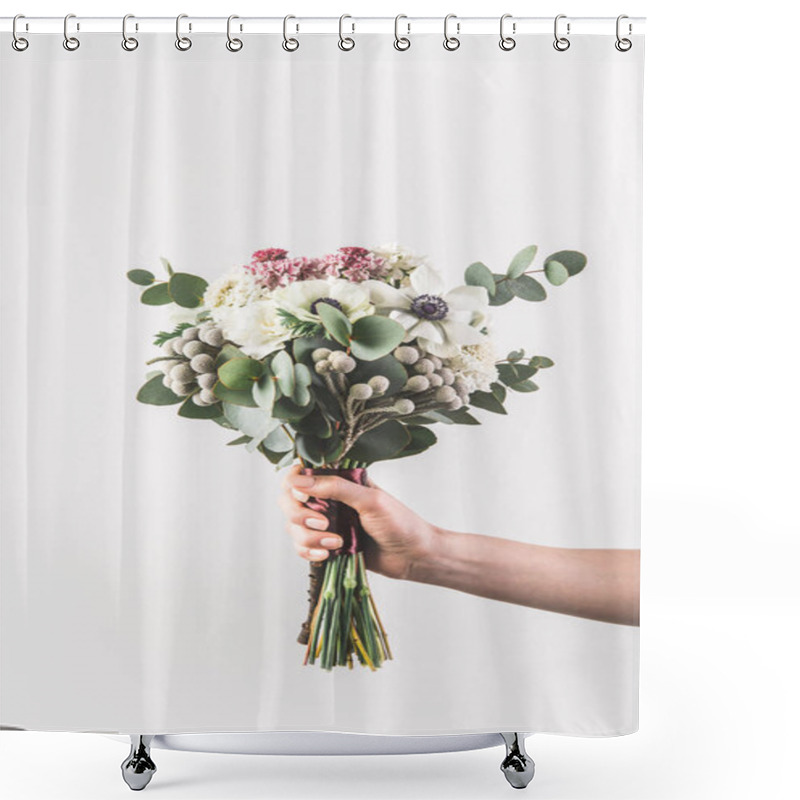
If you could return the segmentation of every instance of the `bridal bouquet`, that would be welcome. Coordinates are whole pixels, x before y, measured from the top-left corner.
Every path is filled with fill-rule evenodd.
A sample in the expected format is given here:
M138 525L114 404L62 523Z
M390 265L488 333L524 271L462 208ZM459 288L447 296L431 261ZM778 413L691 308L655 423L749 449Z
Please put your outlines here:
M174 270L164 258L165 280L159 280L148 270L132 269L127 278L144 288L140 300L147 305L175 305L169 328L154 335L159 354L146 363L157 365L137 394L138 401L154 405L177 405L179 417L211 421L238 434L230 443L261 454L279 468L297 461L309 472L337 474L354 481L366 482L365 468L378 461L416 456L436 443L434 423L478 425L473 409L504 414L507 391L535 392L535 373L554 364L550 359L516 350L501 359L496 352L489 327L489 306L501 306L513 300L543 301L546 287L532 275L540 272L549 283L558 286L585 268L586 256L573 250L554 253L535 268L536 245L517 252L504 273L494 273L480 261L467 266L464 285L447 289L435 269L425 259L396 244L380 248L344 247L320 258L292 257L283 249L256 250L249 264L238 266L209 283L200 276ZM345 544L322 563L312 563L309 614L298 639L306 648L304 664L353 667L354 659L374 670L392 655L368 582L364 559L365 533L354 510L337 502L310 498L308 505L324 513Z

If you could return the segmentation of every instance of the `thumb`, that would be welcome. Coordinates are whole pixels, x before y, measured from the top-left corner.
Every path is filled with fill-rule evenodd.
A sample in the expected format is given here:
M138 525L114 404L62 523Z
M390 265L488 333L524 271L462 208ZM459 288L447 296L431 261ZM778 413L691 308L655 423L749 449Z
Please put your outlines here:
M286 481L291 487L317 498L338 500L350 506L360 512L365 512L371 509L374 504L376 489L368 486L361 485L337 476L315 476L295 474L289 474Z

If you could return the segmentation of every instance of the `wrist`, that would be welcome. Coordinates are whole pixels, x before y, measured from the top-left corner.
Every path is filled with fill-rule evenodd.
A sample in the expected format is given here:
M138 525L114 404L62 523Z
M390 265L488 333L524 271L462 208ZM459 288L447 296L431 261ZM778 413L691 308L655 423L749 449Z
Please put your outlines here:
M442 562L447 540L451 532L447 530L434 525L428 525L429 529L423 538L422 545L417 552L409 561L406 579L410 581L425 583L433 583L436 565Z

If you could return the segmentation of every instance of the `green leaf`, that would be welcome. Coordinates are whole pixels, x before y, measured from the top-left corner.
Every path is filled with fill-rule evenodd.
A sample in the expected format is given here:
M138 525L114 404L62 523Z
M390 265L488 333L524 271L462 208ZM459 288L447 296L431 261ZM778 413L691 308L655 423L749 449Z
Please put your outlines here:
M249 358L236 346L230 343L225 343L217 356L214 363L218 370L223 364L232 359L237 358Z
M294 376L295 386L292 398L299 406L307 406L311 401L311 393L309 388L312 383L312 375L308 367L302 363L294 364Z
M328 417L316 408L300 420L295 423L294 427L298 433L311 434L320 438L325 439L329 438L333 432L333 427Z
M537 280L527 275L523 275L508 282L509 288L515 296L528 301L541 301L545 300L547 296L545 288Z
M258 448L267 458L270 462L278 467L286 466L294 459L294 447L292 450L285 452L274 452L264 447L263 442Z
M545 268L548 262L555 261L564 266L570 276L576 275L582 271L587 263L587 257L582 253L577 251L563 250L552 254L545 259Z
M217 398L225 402L239 406L254 408L258 406L253 398L251 390L235 390L228 388L225 384L218 380L213 388L213 392Z
M312 364L311 353L318 348L326 348L332 350L340 350L344 348L336 342L333 342L329 339L319 336L313 337L304 337L294 339L292 343L292 350L295 362L301 362L309 366Z
M154 344L161 346L168 340L180 336L183 331L189 327L193 327L192 323L187 322L183 323L179 323L172 331L161 331L156 334L154 338Z
M240 405L223 402L223 409L224 415L234 428L243 434L252 437L252 448L247 449L253 449L281 424L261 408L247 408Z
M168 304L173 302L168 290L168 285L162 282L154 285L145 290L141 295L140 299L143 304L156 306Z
M514 298L514 294L509 285L509 281L504 275L493 273L493 277L495 280L495 294L489 298L489 306L498 306L503 305L509 302Z
M293 448L293 443L287 432L282 425L279 425L263 440L264 446L270 450L276 452L285 452Z
M252 395L255 402L258 406L267 412L271 414L276 394L276 384L272 374L266 373L252 385Z
M286 351L282 350L275 354L270 364L270 368L277 380L278 385L282 393L287 397L291 397L294 391L295 381L294 365L292 359Z
M401 324L386 317L378 316L367 316L359 319L353 324L350 340L350 346L352 354L355 358L366 361L373 361L390 353L403 339L405 335L405 330Z
M169 295L179 306L187 308L194 308L200 305L205 291L208 284L203 278L186 273L173 273L170 278L168 284Z
M152 272L142 269L134 269L127 272L128 279L135 284L143 286L148 286L155 282L155 277Z
M296 384L295 389L292 395L292 398L295 403L300 406L306 406L311 402L312 396L308 387L300 384Z
M159 373L148 380L139 390L136 396L137 401L147 404L158 405L171 405L182 402L183 398L164 386L163 381L163 374Z
M539 388L537 384L530 380L525 380L518 383L508 386L511 390L523 393L527 393L537 391Z
M534 356L529 360L529 365L538 369L541 369L553 367L555 362L551 359L547 357L541 356Z
M552 260L545 263L544 268L545 276L552 285L557 286L561 285L567 281L570 276L566 267L558 261Z
M169 261L165 257L160 257L160 260L166 271L169 276L173 275L174 271Z
M272 412L274 416L283 420L294 423L304 417L313 410L313 405L302 407L289 398L282 397L274 403Z
M470 405L479 408L498 414L508 414L502 404L491 392L475 391L470 396L468 401Z
M507 392L505 386L498 382L494 382L490 384L491 392L496 399L501 403L505 401Z
M412 425L407 425L406 429L410 436L410 441L402 450L389 458L396 459L418 454L428 449L437 442L437 437L430 429L422 426Z
M251 441L251 437L243 435L235 439L226 443L227 446L235 446L245 444Z
M506 272L507 276L512 279L518 277L524 273L532 263L538 249L536 245L531 245L519 251L512 260Z
M377 375L384 375L389 381L389 387L383 396L390 396L400 391L408 380L408 375L404 366L393 355L387 355L371 361L359 361L356 368L348 377L351 383L367 383L369 379Z
M500 381L508 386L514 384L531 377L539 370L535 367L526 364L516 363L514 364L498 364L497 368Z
M519 361L524 358L525 353L524 349L521 349L510 352L507 357L509 361L514 362Z
M464 407L456 410L445 410L428 412L428 415L432 417L437 421L445 422L447 424L456 424L477 425L481 424L479 420L468 412Z
M360 436L354 445L346 454L348 458L369 464L381 460L390 459L408 445L411 440L411 436L406 426L395 420L390 420Z
M467 267L465 274L465 281L467 285L484 287L491 298L495 293L495 281L492 273L484 263L480 262L476 262Z
M320 318L326 330L332 338L346 347L349 342L349 336L352 329L352 326L349 320L340 310L329 304L320 302L316 306L316 313Z
M242 358L236 357L225 362L218 368L218 379L230 390L252 392L254 382L262 375L263 365L259 361L246 357Z
M298 434L296 438L296 444L299 455L304 459L316 465L322 464L325 458L325 454L329 444L328 441L319 438L311 434Z
M181 405L178 411L178 415L184 417L194 419L212 419L216 417L222 416L223 412L219 402L209 406L199 406L193 401L192 396L188 396Z

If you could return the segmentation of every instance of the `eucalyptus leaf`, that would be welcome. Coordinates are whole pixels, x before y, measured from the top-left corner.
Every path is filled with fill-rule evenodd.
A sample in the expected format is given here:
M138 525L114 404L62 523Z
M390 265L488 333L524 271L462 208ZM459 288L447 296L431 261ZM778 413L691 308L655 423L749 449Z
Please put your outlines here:
M264 440L264 446L273 451L278 452L285 452L293 447L293 442L284 427L281 425L273 430Z
M294 362L286 351L282 350L275 354L269 366L277 379L278 386L283 394L288 397L291 397L294 391L295 383Z
M322 322L325 329L333 339L345 346L348 346L350 333L352 329L352 325L347 317L338 309L327 303L319 302L316 306L316 312Z
M282 420L293 423L303 418L313 409L313 405L302 407L289 398L282 397L274 402L272 414Z
M517 392L526 393L537 391L539 388L537 384L530 380L525 380L509 386L510 389Z
M536 245L531 245L519 251L513 258L505 274L510 278L517 278L526 271L533 261L538 249Z
M404 448L391 458L396 459L418 454L426 450L435 444L437 440L436 434L427 427L412 425L407 425L406 429L410 436L410 441Z
M369 464L378 461L392 458L409 444L411 437L405 425L395 420L391 420L361 435L351 449L347 451L346 456L357 461Z
M508 414L500 401L490 392L480 391L475 391L469 397L469 405L498 414Z
M177 273L171 274L168 284L169 295L179 306L187 308L194 308L200 305L208 283L201 277L186 273Z
M545 263L544 268L545 276L552 285L557 286L561 285L567 281L570 276L566 267L558 261L552 260Z
M212 419L223 415L222 409L219 403L207 406L201 406L196 404L191 395L184 400L178 411L179 416L194 419Z
M156 306L161 305L165 305L173 302L172 298L169 293L167 284L162 282L152 285L142 293L140 299L143 304Z
M529 275L522 275L514 279L507 282L510 289L515 296L528 301L542 301L546 299L547 295L546 291L543 285Z
M159 372L147 381L139 390L136 396L137 401L147 404L158 405L171 405L182 402L183 398L170 390L163 383L163 374Z
M403 364L391 355L387 355L371 361L359 361L354 371L348 376L351 383L367 383L369 379L377 375L381 375L389 379L389 387L383 396L390 396L400 391L408 380L408 374Z
M300 406L307 406L311 401L312 396L308 387L296 383L295 389L292 395L292 398L295 403Z
M489 306L498 306L503 305L509 302L514 298L514 294L509 285L509 281L506 276L497 273L493 273L493 277L495 281L495 293L489 299Z
M251 392L253 388L253 383L261 376L263 367L260 361L247 357L242 358L236 357L225 362L218 368L218 378L228 389Z
M229 389L225 384L218 380L213 387L213 392L217 398L228 403L243 407L256 408L257 405L252 395L252 390L237 390Z
M165 257L160 257L160 260L166 271L169 276L173 275L174 271L169 261Z
M533 376L539 369L528 364L516 363L514 364L498 364L497 367L499 380L508 386L529 378Z
M529 365L538 369L541 369L553 367L555 363L552 359L542 356L534 356L529 360Z
M258 406L267 412L271 414L276 394L276 389L275 380L270 373L264 375L252 385L252 395L255 402Z
M505 401L507 392L505 386L498 382L494 382L490 384L491 393L501 404Z
M329 418L317 408L293 425L298 433L304 433L311 434L324 439L330 438L333 432L333 427Z
M155 282L155 277L153 273L147 270L141 269L131 269L127 274L128 279L135 284L143 286L148 286Z
M350 346L352 354L356 359L367 361L373 361L388 354L401 343L405 335L405 330L401 324L386 317L371 315L359 319L353 324L350 339Z
M479 425L482 423L464 408L462 408L455 410L446 410L438 412L434 412L451 421L450 423L472 425Z
M248 443L251 439L251 437L243 435L235 439L226 443L227 446L236 446Z
M292 343L292 350L295 362L302 363L308 366L312 365L311 353L318 348L326 348L332 350L340 350L344 348L337 342L333 342L329 339L318 336L312 337L302 337L294 339Z
M584 269L587 263L587 257L582 253L577 251L565 250L550 254L545 260L545 268L548 262L553 261L558 262L564 266L570 276L576 275Z
M280 426L280 421L272 417L261 408L247 408L239 405L223 402L223 412L225 417L237 431L252 438L255 442L256 446L265 439L273 431Z
M476 262L467 267L465 274L465 284L473 286L481 286L486 289L490 297L494 296L496 289L495 281L492 273L486 265L481 262Z
M298 434L296 438L296 445L299 455L304 459L316 465L321 465L325 459L325 454L329 443L325 440L319 438L311 434Z

